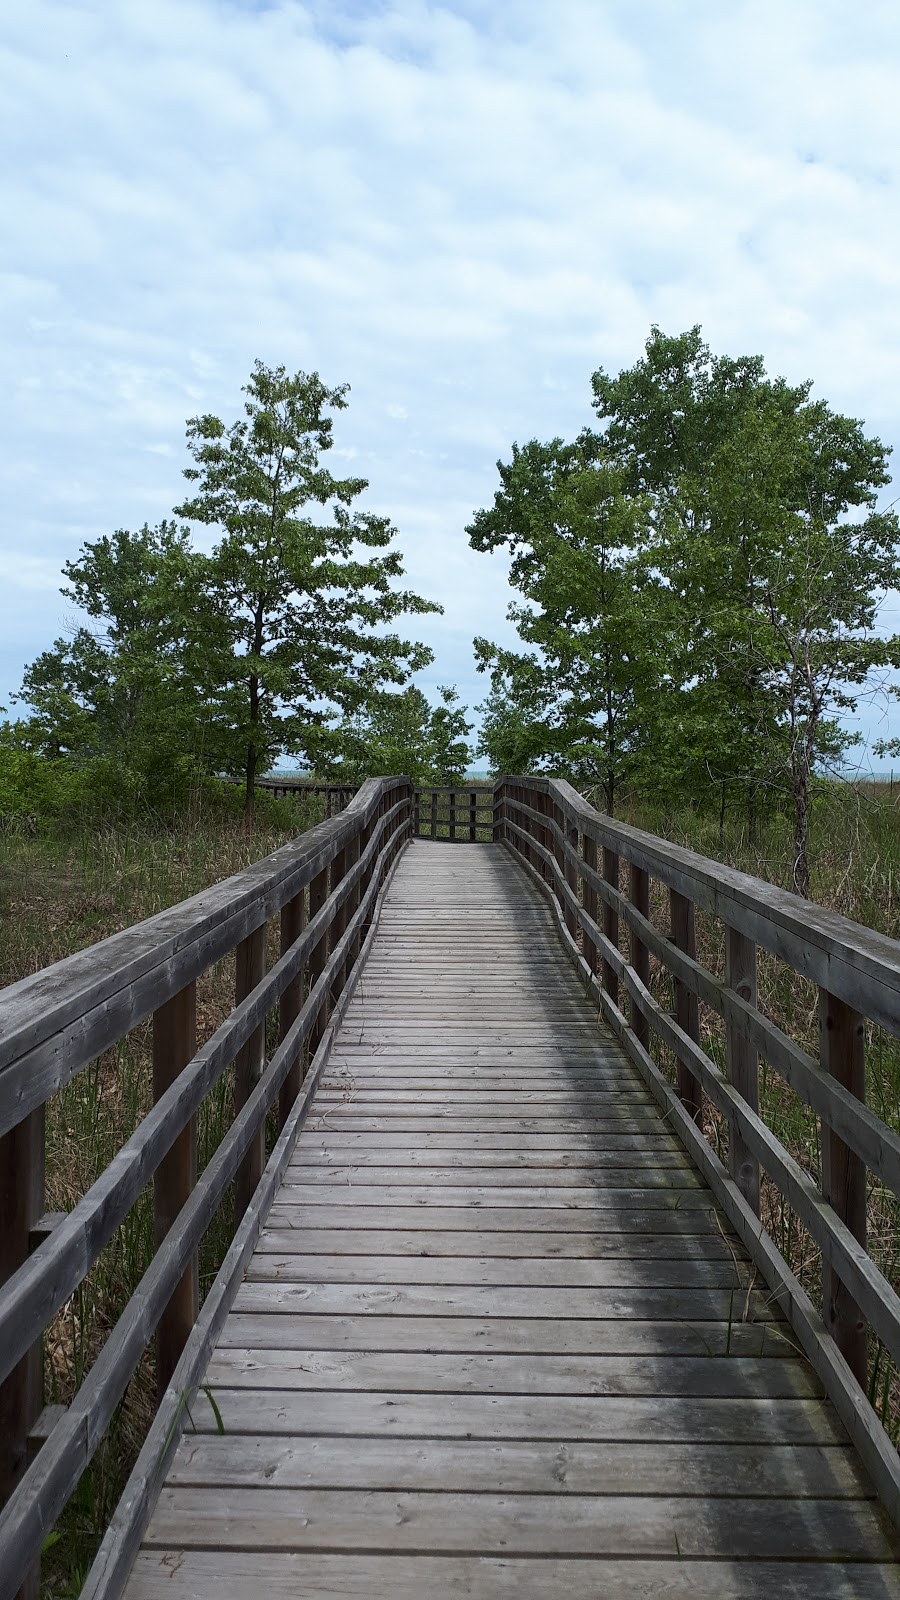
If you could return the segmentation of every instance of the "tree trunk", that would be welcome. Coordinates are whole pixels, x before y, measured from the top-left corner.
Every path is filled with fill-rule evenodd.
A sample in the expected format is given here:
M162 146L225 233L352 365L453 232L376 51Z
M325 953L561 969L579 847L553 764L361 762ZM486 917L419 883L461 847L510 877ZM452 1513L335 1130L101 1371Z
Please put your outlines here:
M804 770L794 775L793 786L794 814L794 848L793 885L795 893L805 898L809 898L810 888L810 876L808 842L808 824L809 802L808 773Z
M250 701L250 718L251 736L247 746L245 774L245 814L251 813L254 805L256 771L257 773L258 748L255 736L259 715L259 679L252 675L249 681Z

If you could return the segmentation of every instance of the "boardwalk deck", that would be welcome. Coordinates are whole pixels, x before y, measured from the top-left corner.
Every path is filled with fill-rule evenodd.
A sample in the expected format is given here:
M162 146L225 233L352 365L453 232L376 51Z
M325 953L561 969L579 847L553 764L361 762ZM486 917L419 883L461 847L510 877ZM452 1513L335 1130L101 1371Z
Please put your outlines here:
M200 1395L130 1578L129 1600L256 1597L499 1597L586 1600L602 1595L680 1600L900 1595L896 1542L829 1403L704 1186L620 1047L597 1026L537 890L500 846L414 843L402 859L385 904L378 933L284 1183L206 1374L224 1428Z

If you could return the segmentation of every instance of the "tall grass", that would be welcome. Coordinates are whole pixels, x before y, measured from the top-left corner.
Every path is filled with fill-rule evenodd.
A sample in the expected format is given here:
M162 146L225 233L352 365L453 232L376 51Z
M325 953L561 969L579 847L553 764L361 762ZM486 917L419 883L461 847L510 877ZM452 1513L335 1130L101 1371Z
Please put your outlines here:
M323 817L323 800L311 796L275 802L264 796L252 820L194 808L177 824L164 827L149 821L58 836L14 828L0 835L0 986L6 985L188 897L256 861ZM70 1210L110 1162L152 1105L152 1037L148 1021L104 1054L49 1101L46 1110L46 1204L50 1211ZM154 1249L152 1187L147 1188L81 1285L48 1329L45 1341L45 1398L48 1403L69 1403L148 1266ZM151 1348L129 1386L112 1425L48 1544L43 1563L43 1593L55 1600L77 1595L154 1411L156 1385L155 1358ZM198 1039L202 1044L224 1020L234 1004L234 957L205 973L197 988ZM203 1104L198 1120L198 1166L204 1168L233 1119L233 1076L226 1073ZM227 1194L200 1251L200 1292L207 1293L232 1235L232 1195Z

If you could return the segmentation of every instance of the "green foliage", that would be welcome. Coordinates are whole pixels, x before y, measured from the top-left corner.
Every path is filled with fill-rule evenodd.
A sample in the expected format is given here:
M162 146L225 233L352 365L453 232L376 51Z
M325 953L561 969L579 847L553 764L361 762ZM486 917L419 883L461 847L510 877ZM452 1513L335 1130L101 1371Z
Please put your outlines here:
M463 781L470 754L467 738L471 726L454 687L441 687L439 706L432 708L423 692L413 685L400 692L381 691L370 695L365 707L328 732L318 770L329 781L360 782L365 777L406 773L416 784L449 785Z
M351 718L387 684L401 685L432 659L429 649L386 630L400 614L435 612L441 608L393 585L403 571L400 553L391 547L397 531L385 517L351 507L368 486L365 479L334 479L320 459L331 444L332 421L324 412L345 407L346 387L328 390L316 373L288 376L284 368L270 369L257 361L246 389L245 418L227 428L215 415L195 418L188 423L188 445L195 464L184 473L196 490L176 514L221 528L222 536L207 564L205 589L206 679L215 722L225 749L224 770L245 775L248 802L252 799L255 778L282 750L314 761L323 747L322 731L337 713Z
M759 811L786 804L794 815L794 887L809 892L808 815L813 786L855 738L842 720L875 685L874 673L900 663L900 638L883 638L876 623L880 597L900 584L898 519L875 511L877 490L887 482L887 448L855 421L810 398L810 383L793 386L767 375L761 357L714 357L696 328L672 338L653 328L642 359L614 377L598 370L592 381L600 432L585 431L574 444L515 446L492 508L478 513L468 531L475 549L509 549L512 582L524 599L509 611L527 650L519 654L476 639L476 658L493 676L481 746L498 767L540 763L602 785L610 811L620 790L725 801L740 790L752 832Z

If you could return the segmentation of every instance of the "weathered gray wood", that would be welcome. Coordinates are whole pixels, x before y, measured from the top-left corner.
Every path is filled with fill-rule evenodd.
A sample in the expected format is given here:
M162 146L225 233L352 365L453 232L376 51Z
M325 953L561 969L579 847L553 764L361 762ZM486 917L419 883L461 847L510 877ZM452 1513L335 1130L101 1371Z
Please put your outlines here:
M332 1255L301 1253L296 1250L259 1252L246 1273L247 1282L463 1285L562 1288L599 1287L707 1288L747 1289L754 1281L755 1269L729 1260L668 1260L658 1254L644 1260L595 1260L566 1256L560 1259L448 1255L427 1257L421 1253L352 1254L352 1245L338 1236Z
M44 1213L45 1149L45 1119L43 1106L32 1112L0 1140L0 1286L5 1285L29 1259L32 1229ZM16 1362L10 1361L0 1384L0 1507L4 1506L18 1489L29 1463L28 1439L43 1409L42 1341L36 1328L23 1343ZM26 1563L7 1592L18 1600L38 1600L40 1585L40 1546L31 1562Z
M332 977L347 955L357 927L367 912L364 904L326 964L317 986L211 1160L168 1235L165 1250L157 1253L141 1284L140 1293L131 1299L62 1421L17 1488L0 1518L0 1592L14 1592L33 1554L41 1549L45 1527L55 1520L89 1462L172 1293L272 1104L312 1025ZM62 1225L44 1250L50 1249L65 1230ZM372 879L366 899L377 891L377 879Z
M675 889L670 891L671 940L690 960L696 960L696 940L694 910L692 903ZM679 1026L695 1043L699 1043L699 1007L697 995L684 984L680 977L675 975L673 981L675 1019ZM694 1121L699 1125L702 1120L702 1093L698 1082L686 1060L679 1056L677 1064L677 1076L679 1096Z
M750 1495L760 1499L833 1498L864 1500L872 1495L852 1450L838 1445L803 1448L768 1445L705 1445L567 1442L564 1451L541 1441L504 1441L502 1446L483 1441L339 1438L305 1439L201 1435L182 1441L168 1479L173 1486L270 1487L395 1488L559 1494L671 1494L675 1485L681 1495L703 1495L727 1500Z
M899 1591L893 1567L875 1562L770 1561L729 1563L722 1560L597 1559L531 1558L486 1555L393 1557L374 1554L172 1551L149 1550L140 1556L127 1600L157 1600L162 1572L168 1600L246 1600L247 1594L262 1593L276 1600L370 1600L373 1596L390 1595L392 1600L423 1600L424 1595L474 1600L595 1600L600 1596L615 1595L617 1600L771 1600L775 1595L801 1600L895 1600Z
M828 991L819 990L820 1054L823 1067L843 1088L863 1101L865 1097L865 1050L863 1016ZM867 1228L865 1165L834 1129L822 1124L822 1190L824 1196L859 1244L865 1249ZM866 1322L862 1311L832 1263L826 1258L823 1262L823 1315L825 1324L861 1388L866 1389L868 1376Z
M708 1443L790 1443L809 1445L841 1443L844 1435L829 1406L820 1399L694 1399L688 1407L679 1398L596 1396L430 1395L332 1391L302 1392L218 1388L215 1396L226 1432L280 1435L371 1435L379 1433L434 1440L445 1438L503 1439L508 1438L659 1441ZM200 1394L192 1408L195 1432L220 1432L216 1416L205 1397Z
M732 926L726 929L726 981L735 994L749 1005L755 1007L757 999L756 950L751 941ZM726 1032L726 1060L728 1079L753 1113L758 1113L758 1062L756 1052L739 1031L729 1028ZM752 1210L759 1214L759 1163L742 1138L740 1128L733 1119L729 1127L729 1166L732 1175Z
M193 1057L196 1049L196 985L192 983L153 1015L153 1078L154 1102L158 1102ZM197 1139L196 1118L191 1118L161 1161L154 1176L154 1245L158 1251L194 1189L197 1175ZM157 1332L157 1388L164 1393L194 1324L199 1307L199 1258L195 1252L161 1317Z
M164 1478L166 1466L177 1445L185 1415L184 1401L201 1375L214 1340L223 1323L235 1285L255 1243L301 1127L307 1115L319 1074L325 1063L333 1039L330 1029L321 1043L307 1081L293 1105L267 1165L263 1180L242 1220L145 1441L82 1592L82 1600L110 1600L121 1594L152 1507L154 1495ZM346 935L347 949L353 949L354 925L365 927L380 887L380 876L372 875ZM302 1022L299 1016L281 1046L290 1061L293 1035L299 1037ZM356 974L352 974L347 992L337 1001L336 1020L351 997Z
M322 869L379 805L383 794L402 791L404 780L382 779L366 782L345 812L241 873L164 912L7 988L0 999L0 1135L8 1130L123 1035L231 950L263 920L274 914Z
M675 1264L706 1265L746 1260L743 1247L728 1235L661 1235L649 1233L622 1234L605 1230L601 1233L539 1232L461 1231L340 1225L330 1217L327 1225L317 1227L308 1223L296 1228L272 1226L261 1235L257 1252L280 1254L295 1252L311 1257L345 1250L352 1254L370 1253L377 1256L491 1256L495 1261L526 1257L556 1258L598 1261L625 1265L652 1258Z
M306 925L306 892L302 892L282 907L280 919L280 948L282 957L287 954L300 938ZM279 1039L284 1039L300 1012L304 996L304 977L302 969L285 989L281 997L279 1012ZM303 1075L303 1061L299 1057L284 1081L279 1102L279 1126L283 1129L288 1119L291 1108L300 1091Z

